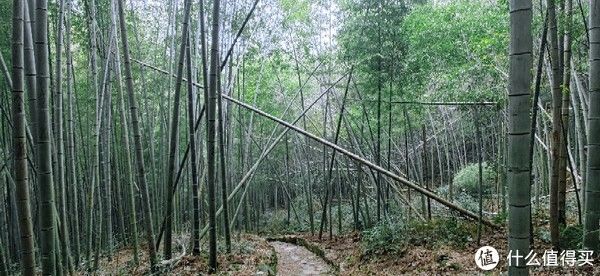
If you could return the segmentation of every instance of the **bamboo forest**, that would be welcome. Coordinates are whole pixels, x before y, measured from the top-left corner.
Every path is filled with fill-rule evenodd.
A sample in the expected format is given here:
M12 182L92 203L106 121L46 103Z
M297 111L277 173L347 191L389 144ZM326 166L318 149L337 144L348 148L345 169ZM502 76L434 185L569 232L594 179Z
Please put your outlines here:
M64 0L0 0L0 275L568 275L599 275L600 241L600 0Z

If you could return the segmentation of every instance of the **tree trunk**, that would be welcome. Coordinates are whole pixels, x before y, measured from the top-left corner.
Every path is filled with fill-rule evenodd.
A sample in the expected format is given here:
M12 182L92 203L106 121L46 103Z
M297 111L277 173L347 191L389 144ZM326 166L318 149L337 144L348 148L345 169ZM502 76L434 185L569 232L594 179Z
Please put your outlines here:
M428 163L427 162L427 148L426 129L424 124L421 129L422 135L421 139L422 144L420 174L421 172L421 184L425 189L429 189ZM426 199L422 194L421 197L422 212L427 214L427 219L430 220L431 218L430 206L430 202L429 198Z
M186 46L188 38L189 30L188 26L190 15L191 5L190 0L185 1L184 15L184 19L182 27L182 41L179 54L179 61L177 69L177 78L175 86L174 102L172 110L169 150L167 185L167 198L165 204L166 213L165 215L166 219L165 238L163 257L167 260L171 259L172 255L172 232L173 192L176 158L178 148L179 130L180 93L183 74L183 68L186 57ZM189 59L192 57L187 57Z
M21 271L23 275L35 275L35 256L33 236L33 229L31 217L31 211L29 194L26 131L26 119L24 89L24 15L25 5L24 0L13 0L13 7L12 60L12 104L13 138L13 152L15 177L15 195L16 199L21 248L20 256L21 260ZM6 268L4 264L4 255L0 254L2 265L2 271L6 272ZM4 251L1 247L0 251Z
M225 118L225 114L224 106L222 102L221 92L220 69L217 73L217 113L218 111L217 126L219 145L219 157L220 167L219 165L220 173L221 189L223 212L223 227L227 254L231 252L231 243L229 219L229 212L227 200L227 182L225 144L226 142L224 122Z
M555 0L548 0L548 8L550 39L550 52L552 71L551 85L552 97L552 140L551 149L552 168L550 188L550 230L552 243L556 250L560 247L559 242L559 184L561 133L561 118L562 92L560 86L562 80L559 61L560 56L558 46L559 48L557 29L557 22L555 4Z
M65 269L69 268L71 273L71 265L69 261L69 244L66 206L66 192L65 169L63 118L63 106L62 83L62 46L63 34L64 12L64 0L59 0L59 14L57 30L56 49L56 70L54 87L55 91L54 101L56 110L54 110L56 133L56 143L57 173L56 177L58 184L59 200L57 207L60 214L59 238L60 238L62 264Z
M37 123L37 118L35 109L36 107L36 76L35 59L33 35L32 29L34 26L34 11L32 6L28 5L27 1L24 1L24 20L25 18L24 27L24 46L25 62L24 66L25 72L25 79L28 96L28 104L29 116L28 125L31 129L31 135L37 139L36 129ZM32 152L29 154L33 157L36 152Z
M127 32L124 13L123 0L118 0L118 6L120 30L123 50L123 58L124 62L126 86L129 100L131 121L132 123L134 138L135 153L137 161L138 181L142 195L142 206L144 217L144 222L146 230L146 236L151 268L154 268L156 264L156 250L154 246L154 241L152 223L152 214L150 208L150 202L148 192L143 154L143 147L141 141L141 135L134 92L129 47L127 37Z
M194 100L194 90L192 84L193 80L191 56L191 35L188 34L187 41L186 54L188 57L186 60L186 67L188 78L187 86L188 92L188 129L191 159L190 166L191 164L192 199L193 203L192 236L192 241L193 247L191 252L195 255L199 255L200 251L199 228L200 227L199 214L198 179L196 149L196 144L194 122L195 115L194 114L195 105Z
M51 130L49 106L50 80L49 54L48 47L48 5L47 0L37 0L36 5L36 22L35 41L36 69L38 74L36 75L37 97L37 110L36 114L38 122L37 129L37 134L36 149L38 180L40 200L40 226L41 230L40 243L40 250L42 269L42 274L47 275L54 274L56 270L55 263L55 214L54 210L55 202L51 152L52 152L50 136Z
M532 1L510 1L510 54L509 58L510 66L509 78L508 127L508 175L509 201L509 250L524 252L529 252L530 226L531 215L530 190L530 182L529 155L521 153L529 151L529 139L531 123L530 110L532 55L533 42L531 30L532 18ZM523 260L517 264L513 261L509 267L509 275L528 275L528 269Z
M121 59L119 54L118 45L116 45L115 58L115 75L119 105L119 118L121 122L121 138L123 145L123 152L125 160L125 179L127 183L127 190L126 194L128 203L131 207L130 211L128 214L127 224L130 228L130 241L133 246L133 256L135 265L139 263L139 244L138 239L136 203L135 189L135 183L132 170L132 162L130 153L129 126L125 110L125 103L122 86L121 71Z
M572 0L566 0L565 15L564 40L564 51L562 79L561 104L561 125L560 134L561 136L559 154L560 163L559 170L558 201L558 222L561 228L566 225L566 191L567 185L566 181L568 160L567 159L568 152L567 147L569 146L568 139L569 126L570 104L570 82L571 36L570 38L572 15ZM575 179L571 179L575 183Z
M483 216L483 182L482 147L483 142L482 140L480 126L480 117L478 107L475 107L474 114L474 119L476 134L476 151L478 166L478 184L479 216L477 232L477 244L479 245L481 244L482 226L481 220Z
M215 169L216 165L215 158L215 130L216 110L217 90L219 71L219 51L218 47L219 37L219 26L220 4L219 0L213 1L212 20L211 52L210 57L210 70L207 105L206 104L207 114L207 151L208 177L207 181L208 193L209 232L209 266L211 272L216 272L217 268L217 255L216 232L216 222L215 199L216 199L215 188L216 173Z
M590 48L589 52L590 64L589 89L589 113L587 118L589 123L588 142L587 179L586 192L585 219L583 244L584 248L595 250L599 250L599 236L597 235L599 227L600 211L599 197L600 195L600 2L596 1L590 1L590 14L589 21L590 27Z
M65 22L66 35L67 75L67 105L68 109L67 118L67 140L68 149L69 179L68 183L72 194L71 202L72 206L71 215L73 228L74 254L74 263L77 268L79 265L80 248L79 227L79 219L78 196L77 187L78 187L76 166L75 135L75 130L73 110L74 108L73 100L74 96L73 85L74 81L73 77L74 73L72 68L73 63L71 49L71 26L72 0L67 0L67 14Z
M323 238L322 237L324 223L327 213L327 206L331 184L332 178L332 171L335 160L336 152L334 149L329 164L325 185L325 193L323 209L322 213L321 220L319 235L319 239ZM352 78L352 70L348 76L348 80L342 101L340 113L337 123L336 127L336 131L334 139L334 144L338 143L342 120L346 102L348 92L351 78ZM334 222L329 221L330 225Z

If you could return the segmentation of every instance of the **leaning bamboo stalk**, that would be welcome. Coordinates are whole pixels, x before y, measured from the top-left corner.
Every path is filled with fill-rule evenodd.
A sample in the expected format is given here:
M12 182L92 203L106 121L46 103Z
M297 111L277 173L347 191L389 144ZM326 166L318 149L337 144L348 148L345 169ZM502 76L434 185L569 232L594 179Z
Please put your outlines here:
M10 76L10 72L9 71L2 55L0 53L0 68L3 74L8 87L12 89L13 86L12 79Z
M190 0L185 1L182 41L180 48L177 71L177 77L175 87L174 101L172 111L168 162L167 191L172 189L175 170L176 156L178 146L179 132L179 126L180 96L183 73L184 62L186 58L186 49L189 31L188 24L190 18L191 2ZM163 253L165 261L172 258L172 223L173 201L173 194L168 192L166 203L166 223L164 251ZM187 57L189 59L192 57Z
M471 102L461 102L457 101L443 102L436 102L414 101L389 101L382 100L382 103L414 105L419 105L442 106L496 106L500 103L491 101ZM348 99L354 101L377 102L376 100Z
M229 59L229 58L232 54L233 50L245 27L248 22L253 14L255 10L257 5L260 0L255 0L255 1L249 12L245 18L233 41L228 50L220 66L220 70L222 71L227 63Z
M267 113L249 105L230 97L226 95L223 95L224 98L234 103L282 125L314 140L331 148L336 150L345 155L399 182L408 187L413 189L426 196L459 213L464 216L475 220L480 219L478 215L459 206L442 198L436 194L385 169L335 144L308 132L290 123L286 122ZM498 228L499 226L486 219L481 219L484 224L493 228Z
M285 135L291 128L286 128L281 132L265 150L263 150L261 154L250 169L246 173L242 178L237 185L231 192L227 198L228 202L232 200L233 198L239 191L242 188L246 189L248 185L244 185L252 179L254 173L258 167L264 159L275 147L278 143ZM310 109L344 77L342 76L326 90L317 97L309 106L304 109L302 113L297 116L293 123L294 124L301 120ZM208 230L208 226L205 226L200 235L201 240ZM223 211L222 207L216 211L216 216L220 215ZM223 95L224 98L229 100L233 98L226 95ZM275 128L271 134L271 138L273 136L277 128ZM290 104L294 102L293 99Z

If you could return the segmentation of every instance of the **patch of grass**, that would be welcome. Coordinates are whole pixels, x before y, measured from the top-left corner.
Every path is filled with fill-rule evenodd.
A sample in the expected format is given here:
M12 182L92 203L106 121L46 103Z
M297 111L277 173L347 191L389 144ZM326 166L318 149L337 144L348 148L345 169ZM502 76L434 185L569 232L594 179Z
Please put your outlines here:
M498 225L502 225L506 223L508 217L508 213L503 211L499 213L493 217L493 222Z
M438 218L427 222L417 221L406 224L398 222L382 222L363 232L363 246L365 255L374 255L390 253L401 254L408 245L419 245L428 247L432 247L446 245L454 247L463 248L472 240L472 236L476 233L476 225L452 218Z
M407 226L400 222L392 222L390 223L382 222L363 232L362 242L365 250L365 254L399 253L406 245L406 234Z
M568 250L582 248L583 229L581 225L572 225L566 227L562 229L560 236L560 242L561 248Z
M410 234L415 244L421 241L422 244L427 245L429 244L434 245L449 245L455 247L464 248L468 242L472 241L472 237L476 232L477 226L473 223L454 218L441 218L425 222L411 224Z
M535 235L541 240L546 243L550 243L551 242L551 238L550 233L547 228L537 228L536 231Z

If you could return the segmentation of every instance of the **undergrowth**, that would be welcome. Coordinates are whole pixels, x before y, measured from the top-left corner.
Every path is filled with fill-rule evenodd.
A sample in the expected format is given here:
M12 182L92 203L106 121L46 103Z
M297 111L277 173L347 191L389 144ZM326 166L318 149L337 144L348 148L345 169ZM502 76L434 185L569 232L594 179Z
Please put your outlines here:
M375 255L391 253L402 253L409 245L424 246L432 248L443 245L447 245L455 247L464 248L472 239L476 232L476 227L474 224L461 221L454 218L437 218L427 222L417 221L407 223L397 222L382 222L363 232L362 243L365 255Z

